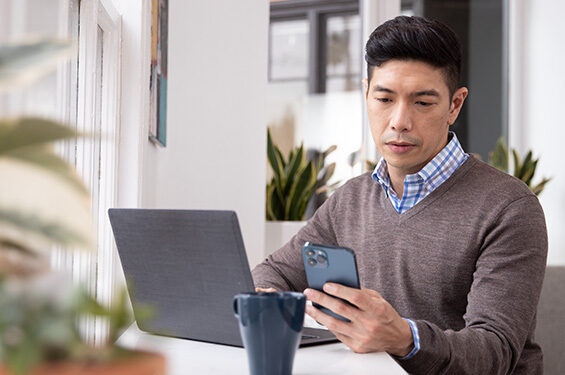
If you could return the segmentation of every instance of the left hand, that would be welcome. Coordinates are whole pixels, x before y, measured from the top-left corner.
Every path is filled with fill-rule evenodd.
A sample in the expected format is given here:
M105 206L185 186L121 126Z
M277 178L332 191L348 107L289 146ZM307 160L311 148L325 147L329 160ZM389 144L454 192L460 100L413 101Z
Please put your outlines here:
M321 305L344 317L348 318L351 322L346 322L327 315L309 304L306 309L307 314L326 327L334 333L336 337L355 352L360 353L383 351L401 357L408 355L413 348L413 338L409 323L401 317L396 311L378 292L368 289L356 289L333 283L326 283L323 289L327 294L309 288L304 291L308 299ZM332 296L339 297L358 307L351 306Z

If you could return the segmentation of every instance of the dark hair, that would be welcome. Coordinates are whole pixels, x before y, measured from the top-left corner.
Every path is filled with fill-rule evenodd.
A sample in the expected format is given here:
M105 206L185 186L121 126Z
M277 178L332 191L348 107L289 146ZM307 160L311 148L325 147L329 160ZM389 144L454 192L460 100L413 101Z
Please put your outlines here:
M448 26L437 21L419 17L399 16L391 20L387 21L375 29L370 36L366 44L366 52L365 59L368 65L368 78L370 83L373 69L392 59L422 61L443 69L446 82L450 92L450 96L459 88L459 80L461 68L461 49L459 41L455 33Z

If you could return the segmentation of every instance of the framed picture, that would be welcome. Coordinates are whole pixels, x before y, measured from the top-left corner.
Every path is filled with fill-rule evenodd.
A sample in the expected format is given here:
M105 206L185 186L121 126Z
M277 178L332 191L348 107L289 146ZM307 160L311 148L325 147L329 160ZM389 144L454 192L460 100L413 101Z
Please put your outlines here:
M149 139L155 143L165 147L166 143L167 107L167 86L168 82L167 65L168 43L168 0L152 0L151 20L151 58L150 81L150 100Z

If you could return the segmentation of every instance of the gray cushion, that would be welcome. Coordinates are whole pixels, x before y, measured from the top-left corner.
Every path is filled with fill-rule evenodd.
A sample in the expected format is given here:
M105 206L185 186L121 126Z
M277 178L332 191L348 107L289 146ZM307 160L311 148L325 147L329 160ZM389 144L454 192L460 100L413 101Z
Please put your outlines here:
M536 336L536 341L541 345L544 355L544 373L550 375L565 374L565 266L547 266L546 273L538 307Z

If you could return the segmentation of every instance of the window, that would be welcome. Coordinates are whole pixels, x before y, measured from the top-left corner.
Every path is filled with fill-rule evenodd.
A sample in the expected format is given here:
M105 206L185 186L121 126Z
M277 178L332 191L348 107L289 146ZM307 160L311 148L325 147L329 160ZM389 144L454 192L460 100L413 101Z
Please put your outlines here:
M56 145L58 153L75 166L91 193L91 205L96 232L97 248L89 253L64 249L53 249L52 266L71 273L74 280L87 286L91 294L104 304L109 304L113 296L117 261L112 234L107 217L107 209L116 205L117 169L117 153L119 122L120 84L120 17L114 9L110 0L6 0L0 3L0 41L16 40L31 35L66 38L76 42L74 54L68 62L62 63L57 71L44 77L30 87L5 94L0 97L0 116L38 115L58 120L76 128L78 132L87 136ZM95 343L103 339L107 328L104 321L87 320L82 324L87 340Z
M343 181L358 173L348 163L348 156L361 148L363 133L361 79L363 52L361 37L361 19L359 13L359 2L355 0L294 0L270 2L269 74L268 123L274 141L285 155L293 148L303 143L309 155L313 156L335 144L339 148L326 159L326 163L337 162L334 177L330 182ZM311 209L306 215L312 214Z
M346 78L360 82L361 54L359 48L361 44L360 35L359 1L345 0L295 0L271 2L270 49L269 78L271 82L307 80L309 93L325 93L329 79ZM341 85L336 85L334 80L332 88L336 89L355 90L359 88L359 84Z
M497 139L501 136L507 137L508 119L508 71L507 22L508 6L506 0L402 0L402 14L434 18L450 26L458 36L461 41L463 56L461 83L469 89L469 95L456 123L454 129L465 150L469 152L480 154L483 160L488 160L488 153L493 150Z
M86 284L93 295L102 303L108 305L112 301L117 262L112 233L107 216L107 209L116 206L117 162L117 138L119 127L120 40L120 18L109 1L93 0L80 1L78 72L77 111L77 130L88 137L78 139L75 150L76 164L77 170L84 180L91 193L91 205L96 233L97 249L92 253L75 253L73 261L73 272L75 279ZM104 321L92 320L85 323L85 335L95 342L104 337L107 328Z

